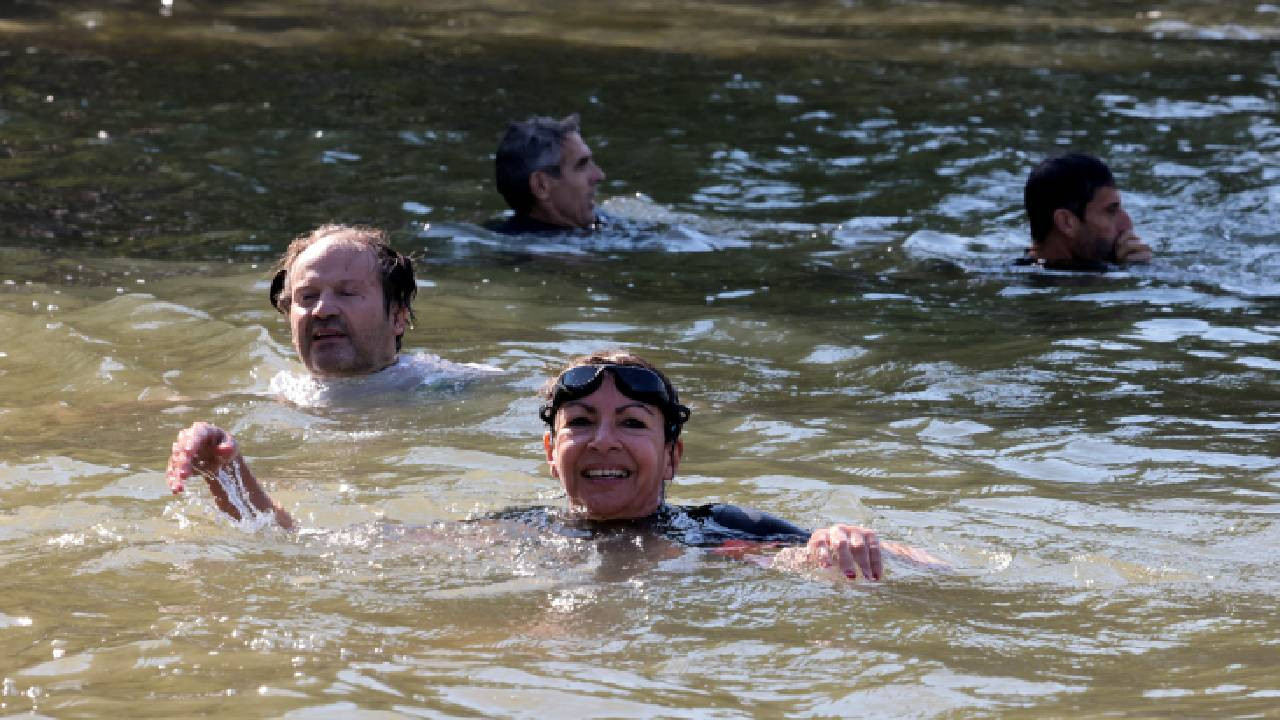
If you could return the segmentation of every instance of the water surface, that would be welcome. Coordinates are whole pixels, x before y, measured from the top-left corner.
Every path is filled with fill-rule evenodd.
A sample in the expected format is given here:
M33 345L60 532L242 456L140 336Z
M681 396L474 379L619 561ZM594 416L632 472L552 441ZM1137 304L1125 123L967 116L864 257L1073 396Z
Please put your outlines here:
M1279 698L1276 547L1280 546L1280 300L1277 8L1255 3L1000 5L985 3L492 3L46 2L14 3L0 23L0 413L0 699L6 712L52 716L523 717L1018 717L1118 715L1267 716ZM945 557L950 573L891 563L888 582L874 586L768 569L679 547L627 552L583 541L511 534L455 521L508 506L563 502L543 466L534 390L568 356L615 344L637 349L667 367L694 411L674 500L742 502L811 525L849 519ZM266 267L292 236L326 220L378 224L422 260L418 315L406 352L502 367L503 375L465 384L434 382L384 402L323 406L279 402L270 380L297 369L285 324L266 303ZM1008 266L1026 244L1021 183L1039 157L1071 147L1106 156L1157 263L1103 276L1044 276ZM617 221L605 236L525 242L493 237L478 226L503 211L490 179L493 147L508 119L574 111L606 173L601 200ZM203 490L171 499L161 474L174 433L197 418L227 426L305 531L296 535L238 527L217 516Z

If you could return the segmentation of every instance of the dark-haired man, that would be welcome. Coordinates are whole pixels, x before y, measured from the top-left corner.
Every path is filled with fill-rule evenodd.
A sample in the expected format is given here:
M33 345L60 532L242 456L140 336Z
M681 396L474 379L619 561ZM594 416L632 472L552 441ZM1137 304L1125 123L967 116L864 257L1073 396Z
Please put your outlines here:
M505 234L557 233L575 229L593 229L600 223L595 210L595 188L606 177L580 135L579 117L575 114L558 120L547 117L532 117L524 121L510 123L494 156L497 188L515 214L501 222L488 226L494 231Z
M1148 262L1152 257L1152 249L1134 234L1132 220L1123 207L1112 173L1102 161L1089 155L1072 153L1046 159L1031 172L1024 189L1024 202L1030 225L1033 244L1018 264L1043 266L1048 269L1094 271L1105 271L1111 263Z

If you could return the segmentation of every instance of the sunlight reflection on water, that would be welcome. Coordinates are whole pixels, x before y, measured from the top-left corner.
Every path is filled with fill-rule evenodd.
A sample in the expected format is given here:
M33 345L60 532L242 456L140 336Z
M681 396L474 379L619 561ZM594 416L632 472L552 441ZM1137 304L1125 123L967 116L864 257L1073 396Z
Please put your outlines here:
M1080 3L1068 16L1038 8L932 4L563 6L501 1L427 7L397 2L195 4L178 1L140 8L26 2L3 22L0 59L11 73L0 118L4 231L0 243L0 567L0 654L7 712L107 714L141 699L159 715L378 716L611 716L898 715L1267 714L1274 699L1274 552L1280 539L1277 434L1280 128L1276 123L1275 7L1251 3L1181 4L1137 12L1102 3ZM891 562L883 585L769 569L683 547L618 545L465 521L513 506L564 504L545 463L535 390L569 356L617 343L655 357L695 409L673 501L741 501L806 524L856 521L944 556L950 572ZM419 263L418 315L401 367L379 387L318 388L293 361L286 324L265 301L267 265L292 235L329 219L385 225ZM1106 155L1156 263L1099 276L1014 270L1027 240L1020 185L1038 157L1074 146ZM608 179L599 194L605 233L527 240L482 229L503 207L491 186L493 143L510 118L576 110ZM304 532L250 531L220 517L202 486L173 499L159 475L175 430L197 418L228 425Z

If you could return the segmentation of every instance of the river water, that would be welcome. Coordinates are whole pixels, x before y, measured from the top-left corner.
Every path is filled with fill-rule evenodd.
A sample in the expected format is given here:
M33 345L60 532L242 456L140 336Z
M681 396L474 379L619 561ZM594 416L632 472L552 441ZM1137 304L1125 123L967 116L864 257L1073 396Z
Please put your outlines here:
M670 2L102 2L30 0L0 10L0 715L63 717L857 717L1276 716L1280 702L1280 392L1280 125L1280 6L1250 2L1190 3ZM664 365L694 410L673 500L748 504L809 525L852 520L945 558L950 571L889 562L887 582L874 585L773 569L681 548L632 549L505 532L457 520L511 506L563 502L544 466L533 390L570 355L622 344ZM326 404L280 401L270 383L298 371L285 324L266 303L266 267L292 236L328 220L377 224L420 258L420 292L405 362L487 362L502 375ZM1022 273L1008 265L1027 243L1020 187L1037 159L1072 147L1105 156L1156 263L1099 277ZM600 195L615 224L599 237L506 241L478 228L503 209L491 183L491 152L508 119L574 111L607 176ZM174 433L199 418L234 430L259 474L305 527L298 535L239 526L220 518L203 487L173 499L161 474Z

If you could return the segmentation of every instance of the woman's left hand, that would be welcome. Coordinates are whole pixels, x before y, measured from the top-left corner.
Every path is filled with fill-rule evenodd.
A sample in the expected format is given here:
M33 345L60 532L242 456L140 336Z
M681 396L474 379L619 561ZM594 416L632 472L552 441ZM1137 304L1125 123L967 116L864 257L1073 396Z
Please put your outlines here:
M883 574L883 564L880 540L874 530L854 525L836 524L816 531L811 535L806 547L809 559L824 568L836 566L850 579L860 576L866 579L880 581Z

